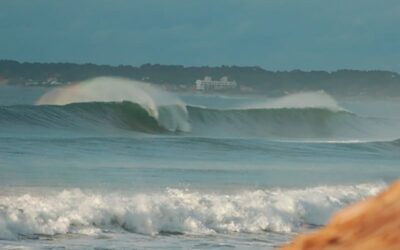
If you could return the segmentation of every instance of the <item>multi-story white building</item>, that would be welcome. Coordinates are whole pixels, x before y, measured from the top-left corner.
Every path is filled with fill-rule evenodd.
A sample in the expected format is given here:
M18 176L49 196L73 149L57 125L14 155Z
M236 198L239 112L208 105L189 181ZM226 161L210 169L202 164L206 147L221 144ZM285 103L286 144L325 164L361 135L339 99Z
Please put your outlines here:
M196 90L202 91L211 90L220 90L233 89L237 87L237 85L236 81L229 81L227 77L225 76L223 77L219 80L213 80L211 77L207 76L202 80L196 80L195 85Z

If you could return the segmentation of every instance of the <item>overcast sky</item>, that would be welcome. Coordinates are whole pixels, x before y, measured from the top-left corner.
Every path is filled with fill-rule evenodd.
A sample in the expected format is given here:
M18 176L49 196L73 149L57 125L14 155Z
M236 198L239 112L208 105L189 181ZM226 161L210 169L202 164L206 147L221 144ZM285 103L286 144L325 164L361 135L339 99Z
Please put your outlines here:
M0 0L0 59L10 59L33 62L66 62L140 65L144 63L195 65L258 65L271 70L311 69L334 70L343 68L360 69L383 69L400 71L400 0L334 0L302 0L241 0L103 0Z

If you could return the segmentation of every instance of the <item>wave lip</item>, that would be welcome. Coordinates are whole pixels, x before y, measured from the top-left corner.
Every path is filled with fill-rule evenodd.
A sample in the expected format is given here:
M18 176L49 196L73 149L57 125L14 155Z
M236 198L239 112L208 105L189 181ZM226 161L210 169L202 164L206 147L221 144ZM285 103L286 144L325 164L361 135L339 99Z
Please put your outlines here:
M363 184L352 186L329 186L295 190L265 190L243 191L232 194L226 194L208 193L177 189L168 189L163 192L155 193L140 193L131 195L115 193L96 193L77 189L67 190L49 195L26 194L22 195L0 195L0 239L17 239L25 237L33 238L37 235L51 235L72 233L89 234L98 234L105 230L123 230L135 233L154 235L164 233L197 234L231 233L235 232L254 233L261 233L265 231L280 232L289 232L299 230L305 224L320 225L324 224L333 212L351 203L377 193L384 188L384 184Z

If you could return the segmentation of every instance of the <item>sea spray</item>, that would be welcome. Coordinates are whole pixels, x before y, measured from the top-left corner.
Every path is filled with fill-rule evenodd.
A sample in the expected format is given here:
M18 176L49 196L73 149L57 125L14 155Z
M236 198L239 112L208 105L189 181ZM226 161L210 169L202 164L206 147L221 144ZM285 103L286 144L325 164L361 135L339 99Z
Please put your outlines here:
M175 96L165 91L163 91L148 83L113 77L99 77L71 85L51 90L42 96L36 103L38 105L64 105L74 103L105 102L118 102L129 101L140 105L166 129L172 131L190 131L190 126L188 122L187 111L184 103ZM164 111L174 116L174 122L171 122L170 119L165 120L165 115L160 119L159 109L163 105ZM172 110L166 110L168 106Z
M240 109L300 109L309 108L324 109L328 109L334 111L343 111L344 109L338 105L335 99L324 91L316 91L300 92L289 94L285 96L273 99L267 101L248 104L242 105Z

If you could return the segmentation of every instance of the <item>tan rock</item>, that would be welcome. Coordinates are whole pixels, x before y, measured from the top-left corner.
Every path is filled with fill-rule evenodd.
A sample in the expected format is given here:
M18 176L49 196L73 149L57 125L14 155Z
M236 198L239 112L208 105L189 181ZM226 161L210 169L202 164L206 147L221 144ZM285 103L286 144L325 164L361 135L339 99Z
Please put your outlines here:
M352 250L400 250L400 181L397 181L385 191L377 196L358 203L341 211L336 214L327 226L315 232L297 236L292 243L282 247L281 250L337 250L341 249Z

